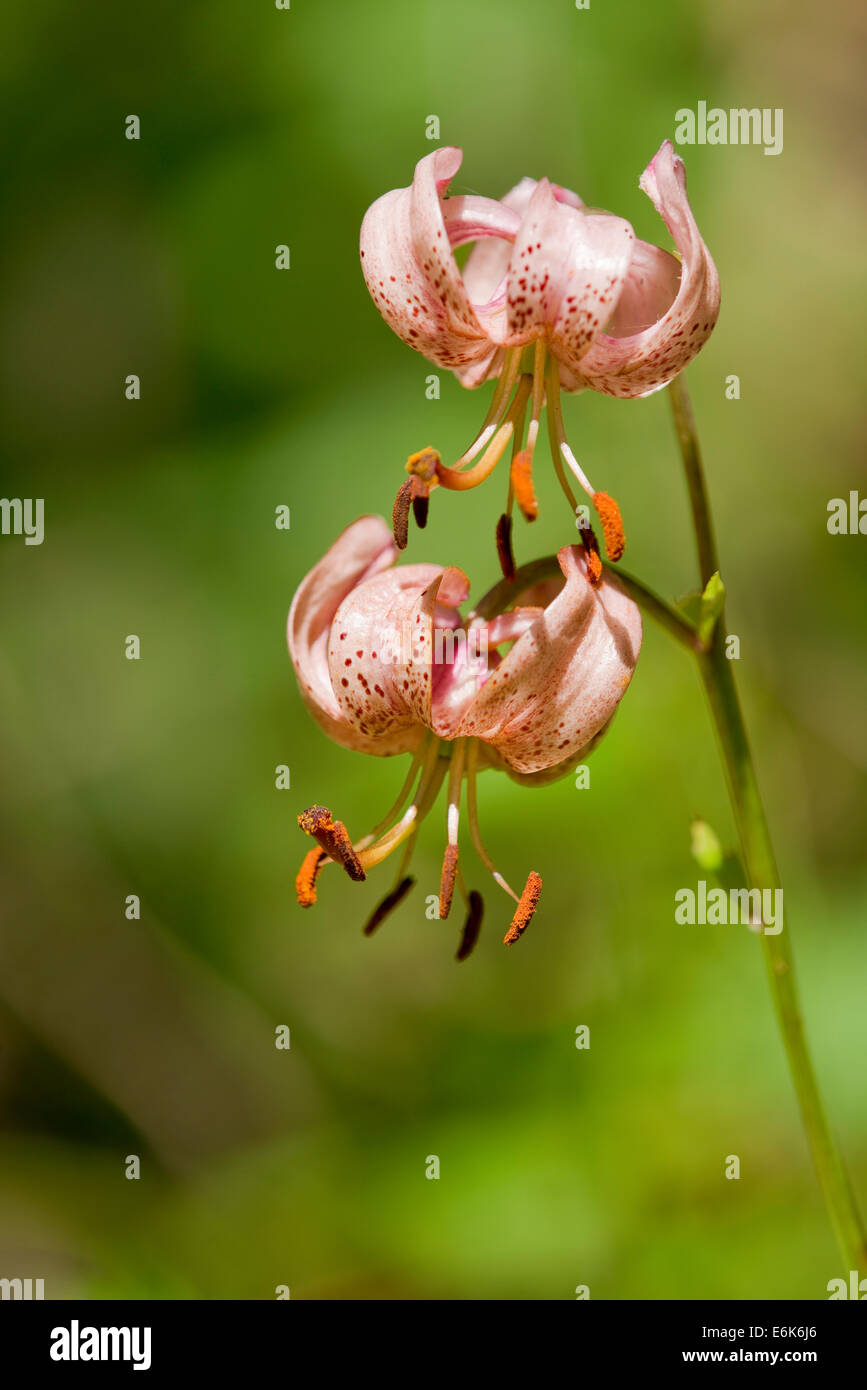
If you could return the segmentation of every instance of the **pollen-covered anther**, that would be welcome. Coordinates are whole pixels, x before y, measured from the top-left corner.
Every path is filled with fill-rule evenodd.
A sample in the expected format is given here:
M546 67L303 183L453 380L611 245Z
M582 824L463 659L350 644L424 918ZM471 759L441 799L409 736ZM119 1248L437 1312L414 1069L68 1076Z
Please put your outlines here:
M598 550L587 548L586 553L588 578L591 584L595 589L601 582L603 571L602 562Z
M363 934L370 937L382 923L400 903L414 885L415 879L411 876L405 876L395 888L382 899L367 921L363 929Z
M442 868L439 898L439 920L444 920L449 916L452 900L458 863L458 845L449 843L446 848Z
M475 890L471 890L468 897L468 914L463 927L461 938L455 958L456 961L461 962L469 957L475 947L480 933L484 909L484 904L481 894Z
M409 456L406 465L406 471L411 475L430 485L436 484L438 470L441 465L441 456L437 450L429 446Z
M606 492L594 492L593 502L602 525L605 546L608 557L612 562L618 561L623 555L625 548L625 534L620 510L616 501Z
M540 875L533 870L529 875L509 929L504 938L504 944L511 945L518 941L528 926L535 912L542 889L542 880Z
M582 520L579 524L585 559L588 580L594 588L600 584L603 573L603 567L599 551L598 541L592 528L587 521Z
M512 518L504 513L499 518L496 529L496 547L503 577L510 582L515 580L516 568L512 542Z
M394 504L392 514L392 525L395 544L399 550L405 549L408 542L408 532L410 507L413 501L413 479L407 479L399 488Z
M392 526L395 543L398 549L402 550L406 548L408 540L409 514L411 506L416 523L421 530L427 525L430 490L436 485L435 473L430 481L414 474L403 483L398 491L392 511Z
M298 822L301 829L314 837L327 856L343 866L352 881L363 881L366 877L365 870L354 849L345 825L340 821L333 818L329 809L321 805L317 805L306 810L299 815Z
M529 450L521 450L514 457L511 464L511 483L516 501L525 519L530 522L538 517L538 504L534 490L532 472L532 455Z
M318 847L309 851L305 856L296 878L295 884L298 903L303 907L311 907L317 900L317 891L316 886L319 874L329 857L322 848Z

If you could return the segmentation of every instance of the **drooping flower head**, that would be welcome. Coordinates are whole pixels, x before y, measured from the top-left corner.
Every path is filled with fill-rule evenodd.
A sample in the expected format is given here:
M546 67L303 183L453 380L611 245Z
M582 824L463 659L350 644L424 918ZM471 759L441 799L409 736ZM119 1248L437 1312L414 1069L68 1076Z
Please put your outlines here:
M666 140L641 176L640 184L666 223L681 258L637 238L630 224L620 217L586 208L577 195L548 181L525 179L498 201L472 195L448 197L447 190L462 161L460 149L441 147L419 161L411 186L384 194L367 212L361 230L362 267L370 293L384 318L403 340L436 364L453 370L464 385L473 387L492 377L499 378L484 426L473 444L450 469L430 447L411 456L395 510L395 537L404 546L410 503L423 526L428 495L435 485L461 491L483 482L512 442L509 501L498 530L498 547L506 574L513 569L510 540L513 500L530 521L537 514L530 473L541 413L547 397L549 430L557 473L574 509L576 504L563 471L564 463L597 506L610 559L619 559L624 543L619 510L611 497L593 488L565 438L559 391L595 390L618 397L644 397L669 383L699 352L717 321L720 296L718 274L689 207L683 162ZM601 572L585 523L585 543L594 582ZM474 244L462 272L455 261L454 250L469 241ZM522 448L528 408L531 418Z
M298 819L318 845L305 859L298 881L299 900L306 906L315 901L317 876L328 861L338 862L357 881L402 844L406 854L393 889L367 926L371 931L411 886L405 871L418 828L448 774L447 843L440 890L440 917L447 917L456 882L467 899L468 916L458 958L467 956L481 923L481 897L465 889L458 856L461 790L466 779L469 828L478 854L499 885L519 903L505 941L517 941L533 913L541 888L540 876L532 872L519 896L496 869L481 841L476 808L476 774L481 767L497 767L525 784L549 781L570 771L604 733L631 679L641 645L640 612L615 578L591 584L583 547L565 547L553 562L537 562L495 587L464 617L459 609L469 596L466 576L457 568L418 563L394 568L397 550L384 520L367 515L348 527L304 580L293 599L288 626L289 649L304 699L324 730L343 746L382 755L412 753L412 766L395 806L374 830L356 842L324 806L312 807Z

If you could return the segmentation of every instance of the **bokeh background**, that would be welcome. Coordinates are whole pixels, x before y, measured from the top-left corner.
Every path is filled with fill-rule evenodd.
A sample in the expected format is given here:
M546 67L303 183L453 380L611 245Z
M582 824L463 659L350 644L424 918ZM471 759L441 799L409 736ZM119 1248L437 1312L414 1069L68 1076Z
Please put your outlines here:
M636 180L684 105L784 107L785 150L775 159L750 146L685 149L693 205L723 277L723 317L689 374L717 517L738 671L784 876L809 1033L833 1122L866 1201L867 721L865 538L827 535L827 500L867 486L862 461L864 222L857 57L861 8L763 0L596 0L583 12L567 0L293 1L290 11L232 0L126 6L8 0L0 46L2 236L0 368L4 496L45 497L46 543L1 537L0 1275L45 1277L47 1297L266 1298L287 1284L294 1298L565 1299L586 1283L593 1298L820 1298L841 1268L807 1155L755 938L739 928L676 926L674 892L696 882L688 825L699 814L732 840L726 797L696 672L664 634L649 629L637 677L581 792L569 780L534 793L487 774L479 788L487 840L509 876L544 873L543 907L518 949L500 947L509 905L493 895L476 957L454 965L456 925L425 918L424 895L437 892L444 811L422 833L415 893L371 941L359 929L391 875L357 886L333 876L309 914L294 904L301 807L325 800L359 833L390 805L405 768L337 750L305 716L284 648L285 613L297 582L343 526L364 510L389 511L407 453L430 442L455 456L473 436L487 403L443 375L441 400L425 399L426 364L391 335L368 300L357 261L358 224L375 195L408 182L432 113L466 159L453 191L502 192L526 173L550 175L667 246L666 233ZM632 570L672 597L693 588L696 568L666 395L631 404L583 395L567 402L567 426L591 476L621 500ZM499 475L468 497L436 496L427 533L412 535L410 556L464 566L478 591L497 577L491 530L505 487ZM521 560L570 540L572 522L541 458L539 521L515 534ZM128 373L142 376L142 400L124 400ZM741 1181L724 1180L727 1154L740 1155ZM128 633L141 637L141 661L123 658ZM277 244L291 246L291 270L274 269ZM127 114L141 117L141 140L123 138ZM141 895L141 921L123 916L130 893ZM591 1050L575 1050L577 1025L590 1025ZM291 1027L291 1050L274 1048L277 1025ZM291 531L274 528L278 505L291 507ZM141 1180L125 1179L128 1154L141 1156ZM741 377L741 400L724 398L729 373ZM274 788L279 763L291 767L291 790ZM427 1155L440 1156L441 1180L425 1180Z

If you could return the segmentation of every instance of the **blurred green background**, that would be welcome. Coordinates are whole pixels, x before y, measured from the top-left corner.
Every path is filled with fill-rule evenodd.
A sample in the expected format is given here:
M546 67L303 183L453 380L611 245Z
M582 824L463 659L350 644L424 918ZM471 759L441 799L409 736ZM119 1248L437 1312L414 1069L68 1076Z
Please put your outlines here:
M820 1298L841 1267L812 1174L754 937L738 928L676 926L673 894L699 877L689 854L689 821L700 813L731 841L727 802L697 675L665 635L649 629L635 682L581 792L569 780L535 793L488 774L479 788L486 839L510 878L543 872L543 906L518 949L500 947L509 905L493 895L475 958L454 966L456 924L426 920L423 900L438 887L445 809L430 818L416 857L416 891L372 941L359 930L391 873L360 886L326 875L318 907L305 915L294 902L301 807L324 800L359 834L391 804L405 767L334 748L305 715L284 648L285 613L299 578L360 511L389 511L407 453L430 443L455 457L473 436L488 400L443 375L440 401L425 399L428 364L393 337L369 301L356 259L359 221L376 195L409 182L432 113L466 158L453 190L500 194L525 174L546 175L631 220L641 237L670 244L637 179L684 105L784 107L785 151L775 159L750 146L685 149L692 202L723 279L723 317L689 374L717 517L743 694L781 860L809 1031L828 1105L863 1200L867 1198L865 1083L867 673L864 538L827 535L827 500L867 486L861 458L864 265L856 6L678 0L519 3L293 0L291 11L233 0L120 6L15 0L3 7L0 93L3 496L45 497L45 545L0 537L3 924L0 948L0 1275L45 1277L47 1297L273 1298L278 1284L298 1298L568 1299L585 1283L594 1298ZM668 595L693 588L696 565L666 395L629 403L584 395L566 402L569 433L592 478L622 502L632 569ZM462 565L478 591L497 577L491 529L505 490L500 474L466 498L440 494L408 557ZM549 469L539 457L540 521L515 531L519 561L555 549L574 533ZM142 400L124 400L127 374L141 375ZM741 1181L724 1180L725 1155L740 1155ZM128 633L141 637L141 661L123 659ZM291 271L274 269L277 244L291 246ZM278 763L291 766L291 791L274 789ZM291 1027L291 1051L275 1050L276 1025ZM141 1155L141 1180L125 1179L126 1155ZM124 918L129 893L141 895L141 921ZM141 140L123 138L129 113L141 117ZM274 529L278 505L291 507L291 531ZM441 1158L441 1180L425 1180L427 1154ZM575 1050L577 1025L591 1027L591 1050ZM740 375L741 400L725 400L728 374Z

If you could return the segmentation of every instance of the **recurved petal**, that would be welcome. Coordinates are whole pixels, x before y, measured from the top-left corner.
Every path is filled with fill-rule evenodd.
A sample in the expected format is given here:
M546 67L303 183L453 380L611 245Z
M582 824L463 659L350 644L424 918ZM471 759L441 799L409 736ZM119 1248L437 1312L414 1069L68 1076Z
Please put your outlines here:
M425 721L421 693L427 687L429 700L432 644L430 634L417 617L425 594L440 583L443 568L429 564L413 564L386 571L353 588L338 608L331 626L327 657L331 684L343 719L364 737L379 739L414 729L417 734Z
M582 754L610 721L631 679L640 650L642 633L639 609L608 574L596 589L589 584L581 547L563 548L557 556L566 582L544 612L516 642L502 662L494 669L459 725L458 734L479 737L487 741L516 773L531 774L554 768Z
M546 179L541 181L533 192L514 246L507 275L507 345L518 345L546 335L552 351L568 370L575 370L616 307L632 257L635 237L629 222L607 214L591 213L558 201Z
M640 240L636 240L630 265L615 309L605 328L605 333L614 338L630 337L654 326L672 305L679 289L681 277L681 264L675 256L661 248Z
M486 676L485 653L469 646L457 606L467 597L469 585L466 575L458 568L419 564L400 567L378 576L354 590L340 607L334 622L328 660L332 683L345 718L366 735L379 737L402 728L430 728L443 737L449 737Z
M288 647L303 698L320 725L336 742L356 750L383 754L400 751L413 745L413 741L403 738L399 747L373 739L346 722L333 690L328 668L328 647L331 624L342 602L355 587L392 565L397 555L390 528L382 518L369 515L360 518L344 530L325 555L305 577L294 596L288 617L287 632Z
M497 204L483 199L465 199L451 212L442 200L448 184L460 166L463 153L454 147L443 147L419 160L411 187L387 192L366 212L361 231L362 270L369 290L384 319L405 342L439 365L468 372L477 364L483 376L492 356L492 346L474 311L451 249L450 235L464 241L474 227L476 235L498 236ZM514 214L505 214L507 225L502 235L514 230Z
M681 256L680 274L676 279L671 261L654 255L643 243L629 278L623 310L618 309L608 332L600 334L581 362L578 384L615 396L634 397L646 395L668 384L691 361L709 337L718 317L720 294L717 270L699 231L688 200L684 164L669 141L665 141L643 174L639 183L665 221ZM652 326L638 327L652 311L659 314Z

